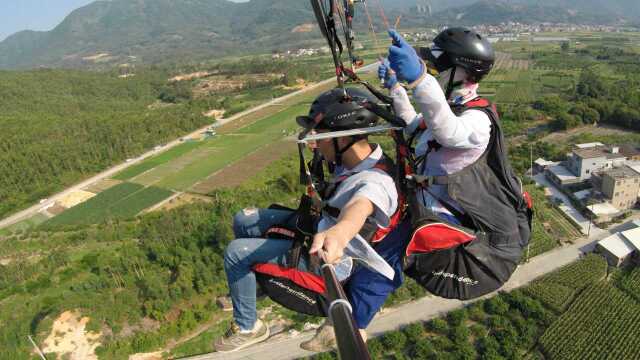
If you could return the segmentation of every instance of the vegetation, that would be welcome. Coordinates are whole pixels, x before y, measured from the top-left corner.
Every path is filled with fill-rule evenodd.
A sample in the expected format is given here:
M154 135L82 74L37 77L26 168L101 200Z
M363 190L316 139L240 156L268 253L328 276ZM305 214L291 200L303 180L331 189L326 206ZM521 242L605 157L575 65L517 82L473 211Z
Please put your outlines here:
M611 284L599 283L588 288L557 321L553 323L540 339L540 343L544 353L552 359L634 359L640 351L640 342L636 336L640 331L640 304Z
M215 317L222 318L212 300L227 293L221 253L232 237L231 218L234 213L247 206L265 206L278 201L290 206L302 190L297 185L297 175L287 172L295 158L275 162L262 176L257 177L243 188L213 192L214 204L195 203L172 211L147 214L135 220L106 220L94 226L64 226L64 231L54 223L41 230L4 236L0 239L0 253L4 264L0 266L0 342L5 357L13 359L28 358L30 346L23 334L33 334L39 342L48 335L52 321L63 311L74 309L91 318L90 329L109 329L101 341L103 345L98 352L101 358L122 358L129 354L155 350ZM131 332L125 329L141 324L142 320L159 322L156 330ZM128 194L140 187L126 183L117 191L117 195ZM220 329L225 324L215 322ZM117 196L115 189L109 193Z
M567 305L573 300L573 296L589 285L592 284L606 276L607 264L605 259L599 255L591 254L584 259L578 262L568 265L557 271L536 281L526 288L525 292L538 299L550 308L561 314L565 310Z
M569 359L633 359L640 349L636 336L640 326L640 301L625 293L606 280L606 260L599 255L591 254L546 276L523 288L509 293L501 293L490 299L471 304L428 322L411 324L398 331L392 331L367 342L373 359L537 359L544 358L552 360ZM616 279L617 284L637 284L638 270L618 272ZM310 357L314 359L336 359L335 353L327 353Z
M243 89L230 89L195 95L192 90L200 85L200 79L171 82L166 81L172 75L168 69L154 67L137 70L135 76L123 79L114 72L105 73L64 70L38 70L22 72L0 72L0 122L3 130L0 134L0 218L20 209L107 168L213 122L201 114L212 109L224 109L227 116L292 90L283 87L281 78L265 82L247 82ZM220 63L210 68L222 76L234 76L238 74L261 74L265 71L288 71L290 78L318 79L322 75L314 65L296 64L284 61L257 61ZM155 159L121 174L118 178L127 179L192 149L191 145L183 145Z
M46 222L44 226L73 225L100 223L110 219L122 219L131 218L143 210L167 198L173 194L171 191L155 187L150 187L146 188L141 185L130 183L122 183L100 193L94 197L68 210Z

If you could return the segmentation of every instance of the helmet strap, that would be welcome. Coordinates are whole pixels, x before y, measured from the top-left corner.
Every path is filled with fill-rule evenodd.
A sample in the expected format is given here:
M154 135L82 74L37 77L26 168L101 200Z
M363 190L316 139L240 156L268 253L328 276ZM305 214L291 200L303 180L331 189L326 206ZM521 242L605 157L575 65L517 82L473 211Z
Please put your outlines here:
M350 136L351 141L344 147L341 150L338 143L338 138L332 138L333 148L334 146L335 158L335 164L338 166L342 166L342 158L343 154L347 151L356 143L360 140L354 136Z
M457 68L458 67L454 66L451 71L451 72L447 86L445 96L447 100L448 101L454 89L454 81L456 73Z

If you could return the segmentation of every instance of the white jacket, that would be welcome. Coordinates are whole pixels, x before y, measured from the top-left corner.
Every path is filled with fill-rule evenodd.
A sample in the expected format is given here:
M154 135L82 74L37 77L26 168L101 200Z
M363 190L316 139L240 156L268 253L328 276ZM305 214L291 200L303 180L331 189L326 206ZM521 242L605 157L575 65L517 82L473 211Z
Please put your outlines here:
M405 89L397 85L391 92L396 113L407 123L406 134L410 136L420 129L420 125L423 121L427 128L417 139L416 146L416 156L424 155L428 149L428 141L435 140L443 147L438 150L432 150L427 157L426 163L423 168L422 175L436 176L451 174L459 171L476 161L483 153L489 144L491 133L491 122L487 114L479 110L467 110L457 117L453 112L438 81L432 75L426 75L423 81L414 89L413 96L415 101L420 109L421 114L417 113L411 103ZM451 214L440 202L427 192L422 192L419 196L425 205L436 212ZM429 190L438 197L446 201L460 210L459 206L447 195L445 186L434 185Z

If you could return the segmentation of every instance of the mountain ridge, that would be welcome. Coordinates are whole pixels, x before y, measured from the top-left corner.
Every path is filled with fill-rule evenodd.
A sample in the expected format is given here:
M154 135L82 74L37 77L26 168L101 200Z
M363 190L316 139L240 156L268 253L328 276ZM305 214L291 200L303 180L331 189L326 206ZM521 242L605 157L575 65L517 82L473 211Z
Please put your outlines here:
M244 3L234 3L227 0L100 0L75 10L51 31L21 31L0 42L0 69L10 69L44 67L92 67L130 62L151 63L190 61L219 56L247 54L249 49L255 52L289 49L309 45L312 40L318 43L321 39L316 26L310 31L291 31L305 24L316 23L309 2L297 0L254 0ZM559 4L551 0L453 0L445 3L428 0L384 0L383 4L390 18L403 14L402 26L472 25L510 21L529 22L558 22L619 23L623 21L640 21L640 1L637 5L631 0L613 0L607 3L607 11L594 0L560 0ZM366 32L366 16L359 5L356 20L358 31ZM377 2L368 6L379 24ZM417 11L419 5L423 8L428 5L431 12ZM624 18L625 13L639 18Z

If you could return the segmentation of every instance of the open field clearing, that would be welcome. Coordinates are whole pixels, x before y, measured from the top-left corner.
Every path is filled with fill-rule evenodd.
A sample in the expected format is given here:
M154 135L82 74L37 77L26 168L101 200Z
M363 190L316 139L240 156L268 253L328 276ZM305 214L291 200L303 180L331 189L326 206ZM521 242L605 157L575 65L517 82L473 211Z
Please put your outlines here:
M169 189L184 191L189 189L195 184L206 179L212 174L252 153L266 145L271 144L295 131L297 126L294 120L297 115L306 113L307 105L303 104L290 107L274 115L248 125L234 131L228 128L215 137L192 145L191 151L153 168L131 179L133 182L144 185L154 185ZM238 174L243 178L248 174L255 173L255 170L247 173Z
M494 66L494 70L513 70L511 69L520 70L529 70L531 62L528 60L514 59L512 54L501 52L496 52L496 62Z
M207 194L216 189L223 188L228 188L240 185L247 180L248 176L240 176L244 174L251 174L265 169L269 164L287 154L295 151L296 147L296 143L292 140L284 140L274 142L258 149L241 160L229 165L193 186L190 191L201 194Z
M201 145L201 143L195 142L186 142L159 155L155 156L136 165L130 167L116 175L114 179L125 181L143 173L155 167L170 161L186 153L187 153Z
M98 223L110 218L126 218L134 216L143 210L171 196L172 192L167 190L154 187L150 187L146 188L142 185L131 183L123 183L107 190L101 193L89 200L66 211L48 221L46 225L65 225Z

